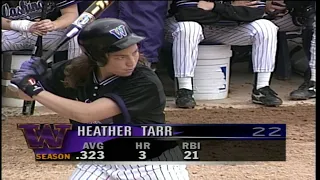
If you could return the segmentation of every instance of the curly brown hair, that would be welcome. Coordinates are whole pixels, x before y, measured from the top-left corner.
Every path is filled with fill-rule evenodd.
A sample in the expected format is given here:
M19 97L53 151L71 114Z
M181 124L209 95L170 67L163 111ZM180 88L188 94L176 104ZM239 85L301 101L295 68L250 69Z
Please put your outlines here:
M83 54L70 60L72 62L66 66L64 70L64 73L65 77L63 82L65 87L68 88L77 88L78 86L82 86L86 83L92 72L96 70L98 66L97 66L95 62L90 60L85 54ZM138 62L140 64L146 64L147 60L141 53Z

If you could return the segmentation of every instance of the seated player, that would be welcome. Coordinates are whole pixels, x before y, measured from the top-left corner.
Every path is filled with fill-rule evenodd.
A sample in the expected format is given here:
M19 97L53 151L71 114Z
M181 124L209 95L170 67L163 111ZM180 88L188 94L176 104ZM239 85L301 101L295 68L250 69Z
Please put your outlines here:
M312 38L311 42L310 51L310 59L309 63L310 73L311 71L310 76L306 77L305 76L305 80L302 85L300 85L298 89L291 92L290 94L290 98L293 100L304 100L312 98L316 98L316 15L314 16L313 29Z
M316 14L315 5L315 1L290 1L279 0L275 1L266 1L266 13L270 15L269 18L279 27L279 31L288 32L301 31L304 50L306 55L309 62L310 67L306 71L304 75L304 81L300 87L296 90L290 93L290 98L294 100L303 100L316 97L315 86L316 82L315 67L315 52L316 46L315 42L316 34L314 33L316 28L315 21L314 21Z
M78 36L78 41L84 53L83 55L68 61L64 61L54 64L51 69L46 70L46 63L37 60L31 59L22 64L21 68L14 75L11 82L19 87L23 91L20 91L21 97L26 100L32 98L60 115L73 120L72 123L105 123L110 121L117 124L121 124L125 122L132 124L165 124L165 119L164 110L166 102L166 98L162 84L155 73L148 67L144 65L138 49L137 43L141 42L144 38L133 33L127 24L121 20L110 18L104 18L96 20L89 24L82 30ZM93 164L80 163L70 178L76 180L81 179L129 179L164 179L168 180L185 179L189 179L187 170L185 165L125 165ZM170 143L164 142L162 148L156 150L158 155L149 160L158 160L164 158L170 161L182 156L181 152L178 146L174 143ZM30 78L38 80L38 84L31 83ZM127 148L121 151L129 151Z
M113 5L104 12L99 18L115 18L123 20L131 27L133 31L140 35L146 38L141 42L139 47L140 51L148 60L147 65L155 69L157 64L159 60L159 51L163 44L164 36L164 24L168 5L168 1L143 1L132 0L128 1L115 1ZM84 11L93 1L83 1L78 4L80 12Z
M39 21L41 17L42 7L43 6L42 1L38 0L25 1L26 0L15 1L2 1L2 16L1 20L2 26L2 51L33 50L38 35L43 36L43 49L48 50L54 47L56 42L65 34L65 30L71 23L75 21L78 16L77 1L73 0L69 1L64 0L54 1L45 1L48 5L46 10L46 19ZM68 58L72 58L78 56L81 52L75 38L69 41L69 45L63 46L58 50L62 51L68 50Z
M233 1L232 3L216 1L209 2L205 1L184 0L182 1L173 1L170 11L173 16L167 20L166 29L166 39L173 42L173 60L175 76L178 83L178 90L176 100L176 106L180 108L192 108L197 105L193 97L192 77L194 77L194 71L197 63L198 51L198 46L200 42L209 43L233 45L241 46L244 45L252 45L252 54L253 68L255 75L254 86L252 92L252 102L268 106L278 106L282 104L282 100L278 96L276 92L270 88L271 73L274 71L277 42L277 37L278 27L268 20L262 19L264 14L264 7L260 8L259 4L255 4L257 1Z

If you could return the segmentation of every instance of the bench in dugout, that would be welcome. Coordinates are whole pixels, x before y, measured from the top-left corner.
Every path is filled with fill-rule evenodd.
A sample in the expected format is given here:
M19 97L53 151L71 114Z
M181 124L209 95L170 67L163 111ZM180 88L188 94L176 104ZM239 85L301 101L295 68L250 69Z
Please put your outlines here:
M32 50L21 50L17 51L8 51L2 52L1 56L2 78L2 106L15 107L22 107L24 102L24 101L19 98L17 93L13 92L8 89L8 86L13 75L14 71L19 69L22 63L30 58L32 54ZM56 52L48 61L51 63L55 63L64 60L66 60L68 55L68 51L59 51L61 52Z

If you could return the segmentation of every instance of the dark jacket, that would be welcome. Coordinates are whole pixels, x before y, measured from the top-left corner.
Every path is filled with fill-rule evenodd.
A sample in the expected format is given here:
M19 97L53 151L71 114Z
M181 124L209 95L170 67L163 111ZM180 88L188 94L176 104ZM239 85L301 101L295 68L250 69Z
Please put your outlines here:
M311 16L312 16L311 20L313 17L316 11L316 1L285 1L286 6L289 11L291 15L297 18L308 18Z
M248 7L232 6L230 1L211 1L215 3L214 7L212 11L206 11L201 9L197 7L198 0L173 0L173 1L170 7L169 13L175 17L177 21L194 21L204 25L216 25L220 24L225 25L233 25L245 22L251 22L255 20L263 18L264 12L264 8L252 8Z
M293 2L289 1L285 1L287 6L289 10L291 15L292 15L293 23L298 26L300 25L303 26L308 29L313 29L313 24L316 14L316 1L295 1Z
M159 51L162 46L164 39L164 24L168 5L168 1L144 1L133 0L129 1L116 1L107 9L103 13L99 18L105 18L109 17L116 18L123 20L131 27L136 34L146 37L146 39L139 43L140 47L140 52L151 62L158 62L158 55ZM84 11L93 1L84 1L78 4L79 9L80 13Z

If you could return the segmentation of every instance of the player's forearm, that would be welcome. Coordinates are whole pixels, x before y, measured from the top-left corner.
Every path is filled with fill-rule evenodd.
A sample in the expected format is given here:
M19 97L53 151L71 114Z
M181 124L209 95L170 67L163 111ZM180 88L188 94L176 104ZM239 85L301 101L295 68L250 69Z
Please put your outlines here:
M87 103L85 103L78 101L67 99L53 94L47 91L42 91L37 95L32 98L42 104L46 107L64 117L75 120L82 123L89 123L95 121L96 121L94 116L90 116L93 114L90 111L90 105Z
M63 116L70 119L74 119L78 121L79 121L79 116L81 116L83 112L87 112L83 110L86 109L87 104L84 103L71 100L57 96L47 91L43 91L38 94L39 95L33 96L33 100L34 99L42 104L46 107L62 116Z
M73 13L66 13L64 14L60 17L54 21L53 22L55 26L56 31L57 30L60 29L64 29L66 28L76 20L78 16L78 12L77 14Z
M7 19L2 17L1 19L2 29L5 30L11 30L10 24L11 20Z
M216 3L212 11L215 12L216 12L223 16L223 18L227 19L228 20L242 21L247 22L254 21L254 20L262 18L264 14L264 9L260 8L251 8L243 6L234 6L230 4Z
M75 120L81 123L89 123L102 120L108 118L112 117L121 113L121 112L117 104L110 99L105 98L101 98L91 103L86 103L78 101L72 100L58 96L47 91L43 91L38 94L39 95L33 96L33 99L39 102L51 110L69 119Z
M78 11L77 4L74 4L65 8L61 9L61 16L54 21L53 22L55 26L55 29L64 29L66 28L76 20L79 15Z
M2 29L5 30L14 30L24 32L28 32L30 28L35 22L34 22L27 20L10 20L2 17L1 21L2 25Z

